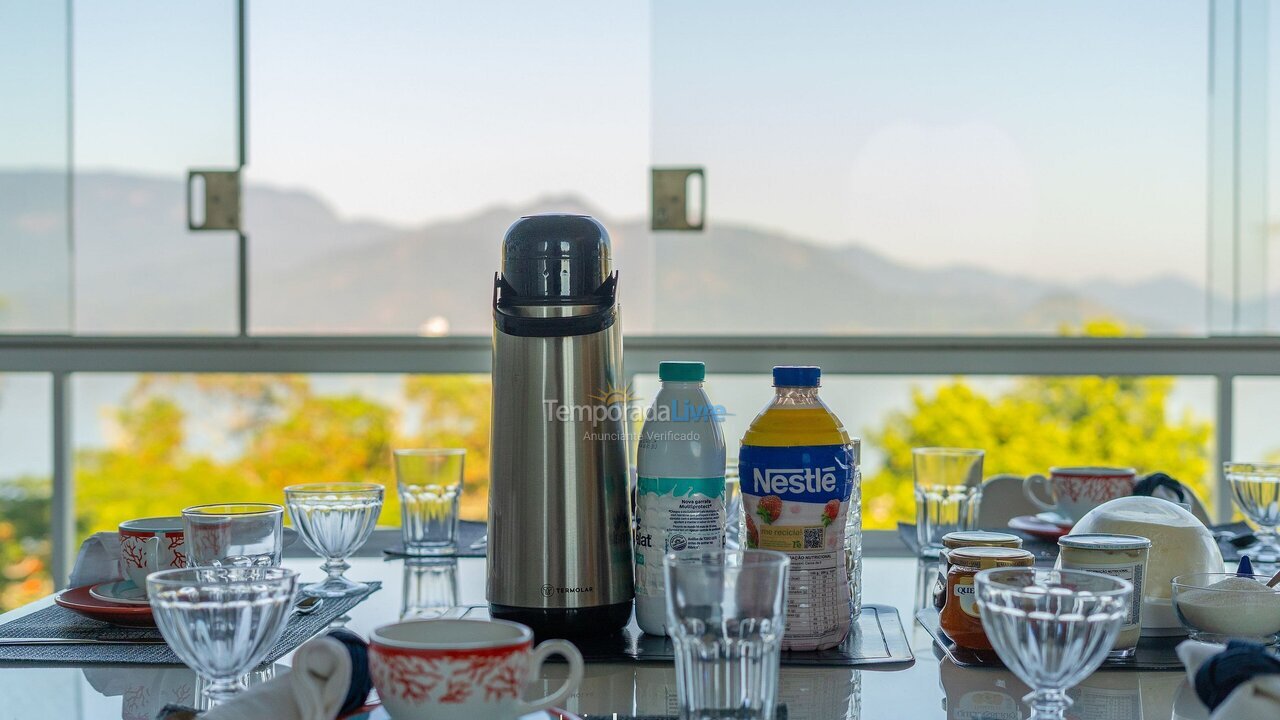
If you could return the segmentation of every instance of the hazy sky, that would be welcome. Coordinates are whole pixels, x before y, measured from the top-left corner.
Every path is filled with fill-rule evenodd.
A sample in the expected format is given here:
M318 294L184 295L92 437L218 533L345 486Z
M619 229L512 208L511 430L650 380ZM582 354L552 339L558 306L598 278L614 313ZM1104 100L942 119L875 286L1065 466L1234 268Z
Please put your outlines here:
M343 215L407 224L461 215L499 202L517 204L548 194L576 193L615 218L645 214L650 164L698 164L707 167L710 222L745 221L828 243L856 240L913 265L969 264L1063 280L1086 275L1130 278L1169 272L1204 280L1208 14L1203 0L1083 0L1069 3L967 2L679 2L475 2L250 0L249 4L249 181L302 188L323 196ZM183 174L188 166L235 164L234 2L76 0L76 153L79 166ZM0 139L0 162L56 149L57 123L23 123L23 138ZM15 33L6 52L53 56L49 34ZM0 10L38 26L36 4L0 0ZM59 111L46 82L25 90L52 119Z

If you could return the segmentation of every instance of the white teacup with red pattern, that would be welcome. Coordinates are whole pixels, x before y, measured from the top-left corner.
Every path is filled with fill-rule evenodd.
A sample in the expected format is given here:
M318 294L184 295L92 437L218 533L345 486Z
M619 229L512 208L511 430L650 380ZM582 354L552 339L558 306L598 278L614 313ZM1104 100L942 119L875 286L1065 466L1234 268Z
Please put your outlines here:
M123 574L145 593L147 575L157 571L186 567L185 538L182 517L154 517L130 520L119 524L118 535L120 546L120 563Z
M1047 511L1054 512L1073 523L1101 504L1116 498L1132 495L1136 479L1136 471L1132 468L1092 467L1051 468L1049 476L1035 474L1024 478L1023 490L1028 499L1037 506ZM1043 499L1037 491L1041 486L1048 490L1048 499Z
M560 703L577 689L583 678L583 658L575 646L566 640L548 640L534 647L532 630L523 624L498 620L430 619L401 622L381 627L371 633L369 651L370 673L383 705L393 720L510 720ZM568 661L569 673L563 684L553 694L531 701L522 700L522 692L538 675L544 660L557 653Z

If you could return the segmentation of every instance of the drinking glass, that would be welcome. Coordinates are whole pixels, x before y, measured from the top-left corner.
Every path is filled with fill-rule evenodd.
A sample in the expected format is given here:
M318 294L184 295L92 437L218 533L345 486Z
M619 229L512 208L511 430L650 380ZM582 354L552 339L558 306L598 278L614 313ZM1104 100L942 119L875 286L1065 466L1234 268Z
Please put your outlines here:
M350 566L345 560L365 543L376 525L383 503L384 488L378 484L334 482L293 485L285 488L286 501L293 524L306 546L325 559L322 567L329 576L322 582L305 586L302 590L304 594L328 597L342 597L365 592L369 586L344 577L344 573Z
M943 549L942 539L947 533L972 529L981 498L984 451L979 449L945 448L916 448L912 450L917 517L916 528L919 552L922 557L938 557Z
M421 556L454 555L457 550L458 516L459 500L462 489L465 449L405 449L393 451L395 471L401 503L402 533L405 554Z
M182 510L186 543L188 550L187 562L189 567L232 566L278 566L281 561L283 524L283 509L280 505L264 503L226 503L192 506Z
M666 586L667 624L675 650L676 681L681 720L707 720L726 717L772 720L776 705L781 643L785 624L787 575L790 559L781 552L763 550L668 553L664 563Z
M1244 515L1258 527L1256 534L1257 543L1243 551L1249 553L1255 561L1271 564L1280 563L1280 544L1277 540L1276 526L1280 526L1280 464L1260 463L1226 462L1224 466L1224 474L1230 486L1234 502Z
M183 662L208 682L204 694L214 704L228 699L245 687L240 678L264 660L281 636L291 613L297 588L297 571L277 567L240 567L222 566L168 570L150 574L147 579L148 593L156 623L166 642Z
M988 639L1005 665L1034 691L1022 699L1032 706L1032 719L1047 720L1062 718L1072 702L1065 692L1092 673L1106 659L1125 620L1134 587L1126 580L1088 571L1023 568L998 568L981 571L975 577L977 601Z
M457 560L453 558L407 558L404 562L401 619L416 618L428 619L441 616L450 609L459 605L459 591L457 573Z

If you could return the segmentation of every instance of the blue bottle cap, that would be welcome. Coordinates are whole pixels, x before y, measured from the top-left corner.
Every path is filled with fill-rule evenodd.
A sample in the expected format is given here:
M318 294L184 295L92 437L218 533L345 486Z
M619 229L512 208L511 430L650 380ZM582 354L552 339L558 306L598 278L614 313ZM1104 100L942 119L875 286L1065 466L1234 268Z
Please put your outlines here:
M773 371L773 383L775 387L816 387L820 386L821 369L817 366L774 366Z

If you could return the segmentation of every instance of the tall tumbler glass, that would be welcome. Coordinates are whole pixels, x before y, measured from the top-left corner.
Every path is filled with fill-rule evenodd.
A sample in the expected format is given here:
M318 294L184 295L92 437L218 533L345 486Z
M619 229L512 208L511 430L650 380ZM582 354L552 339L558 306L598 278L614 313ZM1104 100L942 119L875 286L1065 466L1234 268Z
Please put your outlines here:
M781 643L785 627L787 574L790 561L784 553L764 550L669 553L665 559L667 624L675 650L676 678L681 720L710 720L714 718L773 720L777 698Z
M405 554L413 556L430 556L453 555L457 550L459 502L463 484L465 449L449 448L445 449L405 449L393 451L394 465L401 504L403 545Z
M939 557L943 548L942 539L947 533L973 529L981 497L984 451L979 449L945 448L913 448L914 485L917 510L916 527L919 552L922 557Z
M188 549L187 563L189 567L230 566L234 567L257 566L279 566L281 562L283 531L283 507L275 504L261 503L225 503L193 506L183 509L181 513L184 522L185 544Z

